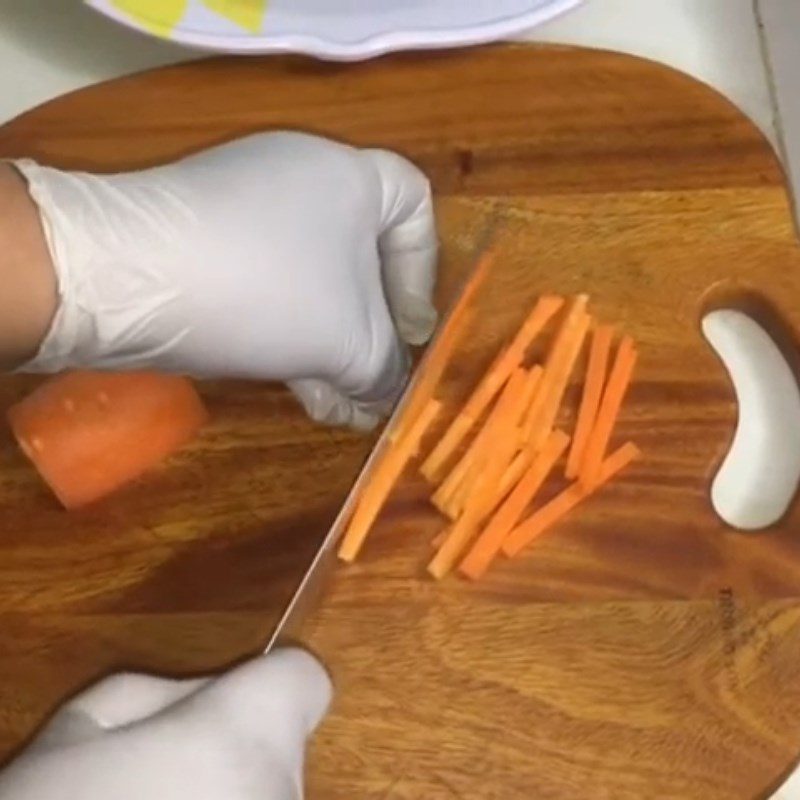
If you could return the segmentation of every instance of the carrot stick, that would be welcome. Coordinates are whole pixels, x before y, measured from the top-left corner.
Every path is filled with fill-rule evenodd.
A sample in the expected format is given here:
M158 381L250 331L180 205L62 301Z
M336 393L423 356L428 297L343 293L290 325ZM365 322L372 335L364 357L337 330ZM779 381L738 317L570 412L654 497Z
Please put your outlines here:
M408 462L417 453L422 438L441 409L441 402L431 399L405 436L394 443L389 443L386 457L380 461L364 490L358 502L352 519L343 536L338 555L341 560L351 562L356 558L375 520Z
M624 336L619 346L616 356L601 402L594 425L587 441L583 462L580 469L580 482L589 488L598 480L602 460L606 452L612 432L617 420L624 397L630 382L637 358L637 354L631 336Z
M476 315L474 309L468 308L458 315L458 323L442 333L431 345L431 350L417 368L419 376L412 390L401 420L390 436L391 442L403 438L437 390L443 375L450 364L454 353L471 327Z
M536 449L540 449L553 427L568 383L584 341L589 325L589 319L586 313L587 295L580 295L575 298L569 311L562 324L545 364L544 375L524 425L526 439Z
M503 455L502 451L509 447L508 440L492 453L490 462L486 469L482 472L463 513L450 528L444 541L428 566L429 573L436 579L441 579L450 571L460 555L477 532L481 523L492 512L495 487L502 470Z
M605 382L614 328L609 325L599 325L593 332L590 352L584 387L574 435L565 473L567 478L574 479L578 477L588 439L595 422Z
M468 470L458 485L450 499L446 511L447 515L454 519L462 512L466 504L466 500L474 485L478 475L483 465L473 450L470 458ZM528 371L527 380L521 391L521 395L519 399L520 409L520 415L528 408L543 370L537 365ZM522 447L521 430L517 425L509 435L517 435L518 443L514 450L515 451ZM508 493L498 486L498 503ZM516 452L510 452L509 461L513 458ZM503 473L511 466L510 462Z
M42 383L29 395L8 410L7 416L17 442L66 509L78 508L93 502L134 480L194 437L208 419L207 411L192 384L185 378L148 372L109 372L75 371L59 375Z
M506 469L501 478L498 490L500 495L505 498L508 494L519 482L537 455L532 448L526 446L515 455L512 461Z
M501 548L505 555L514 557L525 547L559 521L584 500L595 492L641 454L639 450L633 443L627 443L617 450L602 463L598 480L588 487L579 481L575 482L519 525L506 539Z
M555 296L541 296L509 345L496 358L477 386L459 414L454 420L442 438L421 467L421 472L429 481L434 482L440 477L444 466L464 438L502 388L513 371L520 366L530 345L565 302L562 297Z
M494 252L488 249L478 259L477 263L465 284L442 326L440 333L436 336L418 369L421 371L410 396L401 422L391 436L392 441L402 438L426 406L436 390L446 369L449 365L453 355L475 317L474 301L478 293L485 283L494 262Z
M428 566L428 571L433 577L440 579L449 572L465 548L477 532L483 520L491 514L497 504L497 486L504 470L517 445L517 437L513 435L524 408L524 383L529 378L524 370L518 370L509 381L509 386L516 387L506 391L498 404L503 406L503 413L494 427L495 435L486 453L482 455L485 465L470 496L463 513L451 528L446 539Z
M479 579L485 572L498 553L504 541L536 494L569 444L569 437L561 431L556 430L552 432L539 454L515 488L492 517L489 523L459 567L461 573L473 580Z
M520 368L514 372L504 388L502 393L483 426L473 441L470 447L435 493L432 499L435 505L441 509L448 509L456 491L461 482L465 479L472 465L485 451L490 440L494 437L498 426L507 416L510 410L519 399L523 391L525 385L529 379L525 370Z

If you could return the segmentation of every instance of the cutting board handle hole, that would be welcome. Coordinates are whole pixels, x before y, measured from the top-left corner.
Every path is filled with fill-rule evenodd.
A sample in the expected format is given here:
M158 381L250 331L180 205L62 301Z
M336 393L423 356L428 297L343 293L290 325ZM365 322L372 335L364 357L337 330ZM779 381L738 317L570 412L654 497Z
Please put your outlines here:
M752 319L765 330L780 351L794 375L796 380L800 386L800 335L793 328L777 306L756 288L732 281L725 281L709 287L702 297L700 306L699 323L710 313L718 310L729 309L741 312Z
M724 458L711 483L711 501L716 512L728 525L740 530L753 531L767 528L782 520L796 497L800 476L800 353L795 336L776 308L759 293L749 289L727 285L712 288L703 306L701 328L706 341L718 356L730 379L737 402L738 417L735 431Z

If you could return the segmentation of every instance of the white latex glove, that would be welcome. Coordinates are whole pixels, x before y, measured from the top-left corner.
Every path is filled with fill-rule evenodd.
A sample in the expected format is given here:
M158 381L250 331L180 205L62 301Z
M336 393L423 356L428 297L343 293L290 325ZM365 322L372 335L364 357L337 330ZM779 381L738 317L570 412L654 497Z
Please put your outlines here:
M249 662L218 678L208 680L176 681L126 673L102 681L63 707L33 743L0 774L0 798L6 800L298 800L303 796L302 773L306 740L326 712L332 689L325 671L308 653L289 648Z
M58 279L60 302L52 327L35 359L21 369L48 372L77 366L114 369L152 368L209 377L238 377L287 381L315 420L370 428L392 406L407 374L407 356L400 340L419 345L429 338L437 320L431 301L435 275L436 239L429 184L423 174L406 160L388 151L361 150L307 135L284 132L256 134L152 170L105 176L59 171L24 160L16 162L40 211Z

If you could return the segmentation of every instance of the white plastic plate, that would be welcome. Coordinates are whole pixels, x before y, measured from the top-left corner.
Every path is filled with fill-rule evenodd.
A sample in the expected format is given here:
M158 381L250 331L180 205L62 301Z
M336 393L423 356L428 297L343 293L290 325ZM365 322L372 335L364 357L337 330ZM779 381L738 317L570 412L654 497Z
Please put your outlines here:
M482 43L508 37L537 25L580 4L583 0L86 0L88 5L128 26L190 46L217 51L254 54L287 52L302 53L326 59L358 60L397 50L445 47Z

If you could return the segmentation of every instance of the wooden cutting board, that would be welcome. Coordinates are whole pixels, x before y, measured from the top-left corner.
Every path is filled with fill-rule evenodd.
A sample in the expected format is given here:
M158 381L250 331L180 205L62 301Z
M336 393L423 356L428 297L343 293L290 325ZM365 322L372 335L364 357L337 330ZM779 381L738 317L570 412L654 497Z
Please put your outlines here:
M729 380L698 332L702 309L725 300L771 307L795 333L800 327L800 258L780 168L764 139L742 115L708 88L666 68L626 56L586 50L509 46L463 52L393 57L362 65L322 65L299 59L210 60L113 82L54 101L0 129L0 156L31 156L63 167L117 170L154 164L249 131L280 127L302 128L360 144L396 148L428 170L436 191L443 252L440 300L448 300L488 227L493 223L500 264L481 300L481 326L466 346L444 394L452 402L478 374L539 291L590 291L597 314L625 325L641 345L641 364L619 433L644 447L644 460L519 560L502 564L477 586L454 579L435 584L424 577L430 539L440 522L424 503L425 487L412 475L403 483L357 565L341 569L309 629L309 641L331 667L339 690L335 707L311 750L309 798L441 799L450 798L696 798L704 800L763 797L800 753L800 513L796 505L780 527L762 534L735 534L718 522L708 501L709 480L732 434L736 411ZM306 424L286 394L269 387L210 383L203 386L215 419L202 440L160 472L97 508L72 516L57 510L3 432L0 442L0 743L9 753L65 694L111 668L123 666L182 674L221 666L258 649L372 442ZM0 384L0 401L5 405L28 389L31 379L7 378Z

